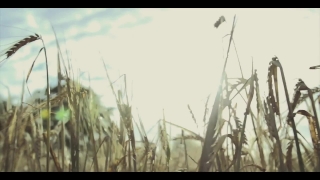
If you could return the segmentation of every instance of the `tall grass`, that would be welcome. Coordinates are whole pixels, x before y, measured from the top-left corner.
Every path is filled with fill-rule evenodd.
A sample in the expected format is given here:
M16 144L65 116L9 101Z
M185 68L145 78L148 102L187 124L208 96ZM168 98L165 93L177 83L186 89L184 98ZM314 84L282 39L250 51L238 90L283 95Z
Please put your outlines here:
M238 59L241 76L236 83L231 83L232 79L227 76L226 68L231 44L235 47L233 36L236 26L236 17L234 17L229 40L228 50L213 106L209 108L209 96L204 106L203 123L207 125L204 132L194 132L171 122L167 121L163 111L163 118L156 124L158 132L154 140L148 137L141 119L132 115L132 105L127 98L126 75L123 76L124 90L116 89L113 85L113 81L109 76L104 60L102 59L108 81L104 86L110 86L117 105L116 109L103 107L92 89L81 85L79 75L75 78L71 76L74 72L67 68L66 63L71 67L71 60L64 58L57 40L57 71L58 85L54 88L50 87L48 75L48 60L46 56L46 50L42 37L36 34L26 37L11 47L4 53L6 61L25 45L32 45L33 41L41 40L43 47L39 48L39 54L43 49L46 60L47 87L45 100L32 97L24 103L22 93L21 98L21 104L17 107L12 105L8 86L8 98L0 102L0 151L1 171L44 171L73 172L86 171L121 172L128 171L132 172L183 171L213 172L248 171L283 171L320 171L319 122L318 116L320 104L320 88L310 88L301 80L297 81L292 100L290 100L284 71L286 67L282 67L280 60L276 57L270 57L271 61L266 67L268 71L268 97L263 97L260 91L258 75L252 62L251 76L246 78L243 74L239 57ZM297 113L309 123L310 140L303 137L297 129L298 123L296 119ZM239 117L235 98L240 96L247 106L239 111L244 111L244 118ZM171 126L181 129L181 136L170 137L166 126ZM36 60L34 60L22 86L23 92L26 86ZM281 107L279 93L282 89L285 93L286 106ZM192 109L189 104L187 107L196 126L199 127L199 123L193 113ZM121 114L119 123L111 116L115 109ZM214 25L217 29L226 20L222 15ZM248 123L252 124L254 136L247 136ZM281 76L283 89L279 88L278 79L278 68ZM299 109L302 102L308 103L309 109ZM225 111L229 112L229 118L222 115ZM208 112L211 108L211 113L208 119ZM50 96L51 91L57 96ZM283 114L280 109L287 109ZM255 100L256 107L251 106ZM317 65L309 69L317 69ZM289 136L289 130L294 136ZM136 130L140 137L136 137Z

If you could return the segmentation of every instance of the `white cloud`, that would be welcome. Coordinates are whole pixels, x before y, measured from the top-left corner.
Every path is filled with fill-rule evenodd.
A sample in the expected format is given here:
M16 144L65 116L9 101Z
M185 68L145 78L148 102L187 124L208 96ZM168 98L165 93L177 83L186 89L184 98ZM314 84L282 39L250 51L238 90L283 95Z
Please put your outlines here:
M90 22L86 30L89 32L93 33L96 32L100 31L101 27L100 23L96 21L91 21L93 22Z
M71 27L73 28L70 28L66 34L67 37L74 36L78 34L79 33L79 29L75 27Z
M32 14L28 14L26 17L27 19L28 25L32 27L33 28L38 28L38 25L35 19L34 20L34 16Z
M113 25L118 26L122 25L126 23L133 23L137 21L137 19L135 17L130 14L125 14L125 15L121 17L118 19L117 20L117 21L113 23Z

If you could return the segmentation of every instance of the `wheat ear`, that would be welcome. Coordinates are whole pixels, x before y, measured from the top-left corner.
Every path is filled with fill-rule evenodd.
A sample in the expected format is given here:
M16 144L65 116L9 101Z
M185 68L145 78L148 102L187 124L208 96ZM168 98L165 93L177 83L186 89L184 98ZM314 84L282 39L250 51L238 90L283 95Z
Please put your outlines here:
M31 35L23 39L16 43L5 53L7 57L5 58L8 59L10 57L21 48L27 44L35 41L40 39L40 36L37 34L33 35Z

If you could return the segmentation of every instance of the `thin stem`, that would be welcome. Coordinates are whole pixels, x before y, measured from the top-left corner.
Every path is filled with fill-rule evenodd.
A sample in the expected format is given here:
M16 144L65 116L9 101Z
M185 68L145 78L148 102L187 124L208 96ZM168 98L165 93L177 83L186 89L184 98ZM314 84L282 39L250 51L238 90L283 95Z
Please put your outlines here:
M45 55L46 65L46 72L47 90L47 108L48 112L47 133L47 151L46 164L47 172L49 172L49 168L50 152L50 135L51 117L51 112L50 95L50 86L49 77L48 62L47 58L46 47L45 47L43 39L41 37L41 39L43 46Z

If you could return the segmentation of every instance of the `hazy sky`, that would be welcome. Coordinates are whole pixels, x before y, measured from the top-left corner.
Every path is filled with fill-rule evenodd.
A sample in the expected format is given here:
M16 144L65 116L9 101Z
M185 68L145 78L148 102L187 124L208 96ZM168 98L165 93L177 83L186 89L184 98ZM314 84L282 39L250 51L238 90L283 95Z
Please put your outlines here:
M101 59L101 55L107 64L111 77L114 81L122 74L126 74L127 78L129 98L134 110L138 108L140 116L148 128L161 118L163 108L167 120L191 129L195 131L195 126L186 105L190 105L198 121L202 121L204 110L204 106L207 96L212 93L209 108L213 105L213 100L220 77L227 48L229 37L222 39L222 37L230 33L234 14L238 15L234 36L237 50L242 66L245 78L249 78L251 73L251 59L257 71L263 96L267 95L266 82L268 64L276 54L283 66L289 88L290 98L298 78L302 78L310 88L319 85L320 70L309 70L309 67L320 64L320 9L66 9L0 9L0 43L1 53L10 46L9 44L34 33L41 35L44 40L48 53L51 83L56 85L57 51L52 25L57 33L58 39L63 51L70 51L69 58L84 72L90 72L91 86L98 94L102 95L101 99L105 106L115 106L115 100L111 93ZM0 83L9 86L11 95L16 97L20 95L24 72L26 75L41 46L41 40L21 49L0 68ZM45 72L44 55L40 54L36 63L28 84L31 91L45 88ZM227 69L228 77L241 77L235 49L231 46ZM217 30L213 25L222 14L227 19ZM243 114L245 107L239 106L238 111L239 118L243 120ZM122 79L115 84L115 88L124 88ZM0 84L0 94L7 96L6 89ZM81 81L88 86L88 76L84 74ZM282 85L280 90L283 95ZM284 105L282 110L287 109ZM307 128L306 124L301 127Z

